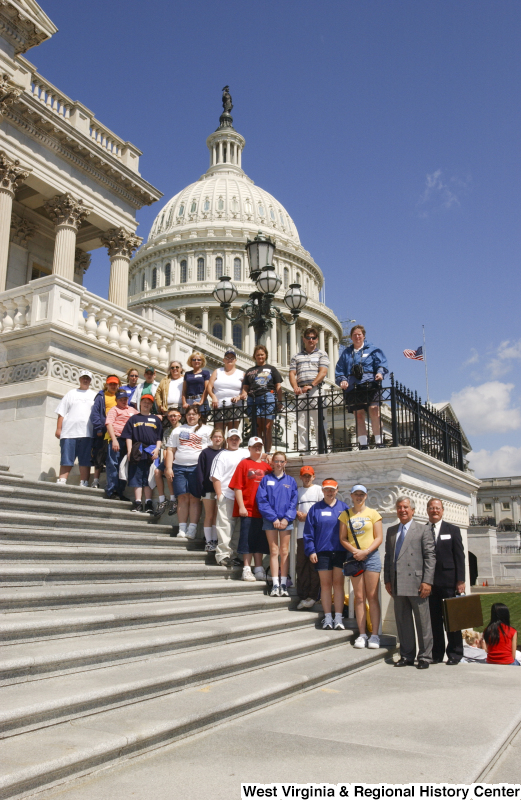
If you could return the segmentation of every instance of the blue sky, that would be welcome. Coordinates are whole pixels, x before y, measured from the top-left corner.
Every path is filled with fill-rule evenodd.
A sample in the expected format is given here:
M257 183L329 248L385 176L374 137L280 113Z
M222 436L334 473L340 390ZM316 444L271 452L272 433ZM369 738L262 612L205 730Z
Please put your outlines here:
M79 13L77 3L43 0L42 6L60 30L53 39L27 54L47 79L94 111L99 120L144 151L140 172L168 198L199 177L209 166L205 138L218 125L221 86L230 84L234 105L234 125L247 139L242 165L249 176L280 200L295 220L302 242L326 274L326 301L339 317L364 322L371 340L383 346L397 379L426 396L423 364L404 359L402 350L420 345L422 324L426 327L431 401L452 400L474 448L473 465L478 476L521 474L521 333L519 324L521 237L520 113L521 3L507 0L497 3L474 0L370 0L266 1L262 3L148 0L89 1L89 14ZM106 296L109 264L105 251L98 251L86 277L87 288ZM139 234L146 237L162 202L138 212Z

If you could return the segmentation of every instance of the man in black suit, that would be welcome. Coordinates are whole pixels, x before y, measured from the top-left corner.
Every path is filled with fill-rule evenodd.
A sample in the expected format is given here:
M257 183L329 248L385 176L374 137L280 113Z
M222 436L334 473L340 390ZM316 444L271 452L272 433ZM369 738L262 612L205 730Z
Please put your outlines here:
M442 600L465 592L465 556L461 533L459 528L443 520L444 506L439 498L431 498L427 503L428 524L435 542L436 562L433 587L429 599L433 644L432 658L434 663L443 662L445 651L445 642ZM447 633L448 641L446 651L448 665L457 665L463 656L463 644L461 631Z

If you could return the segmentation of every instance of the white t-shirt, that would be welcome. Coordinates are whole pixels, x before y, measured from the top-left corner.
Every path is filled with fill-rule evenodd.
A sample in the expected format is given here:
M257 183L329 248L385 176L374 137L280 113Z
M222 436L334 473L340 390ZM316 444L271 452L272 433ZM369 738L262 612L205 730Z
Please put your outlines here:
M182 377L178 379L171 379L168 390L167 405L168 407L173 406L181 406L181 397L182 391L183 379Z
M298 490L298 498L297 511L301 511L307 513L312 506L323 499L323 495L322 488L318 485L313 485L307 488L301 487ZM297 521L297 539L303 538L303 534L305 523L305 521Z
M56 414L64 418L60 438L81 438L93 436L93 428L90 422L90 416L93 403L97 393L91 389L83 390L78 388L70 391L63 397L56 409Z
M211 442L210 436L213 428L208 425L203 425L196 431L196 425L192 426L184 424L174 429L167 441L167 447L172 447L176 448L174 460L174 464L180 466L193 466L197 464L199 456L202 450L209 446Z
M211 468L210 477L220 480L222 491L225 497L229 499L235 499L235 494L234 490L229 488L229 484L239 463L245 458L250 457L249 448L240 448L234 451L228 450L222 450L214 460Z
M217 373L213 388L213 391L221 408L224 400L227 406L231 406L231 398L238 396L242 390L242 381L244 377L244 372L236 368L233 374L227 374L224 368L217 368Z

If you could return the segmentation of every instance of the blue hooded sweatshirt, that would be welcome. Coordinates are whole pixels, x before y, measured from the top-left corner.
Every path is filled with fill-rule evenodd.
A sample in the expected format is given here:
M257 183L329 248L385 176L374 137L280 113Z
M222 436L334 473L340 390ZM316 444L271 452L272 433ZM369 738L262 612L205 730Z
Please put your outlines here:
M96 437L100 431L104 435L107 431L105 423L106 417L105 395L103 390L100 390L96 396L91 411L90 420L92 424L94 437Z
M338 386L345 379L348 383L348 391L352 390L357 385L367 382L374 381L376 374L381 374L385 377L388 373L387 360L382 350L378 348L365 339L363 346L359 352L355 353L353 344L345 348L337 363L335 371L335 381ZM357 380L352 373L354 365L360 363L363 365L364 374L361 380Z
M314 553L335 551L340 553L344 551L339 538L339 515L350 507L337 497L335 505L331 507L323 500L314 504L307 513L303 535L305 556L309 556Z
M295 479L289 476L284 473L279 479L271 472L263 477L259 485L256 496L256 500L257 506L263 518L271 522L285 518L289 522L293 522L296 516L298 497L298 488Z

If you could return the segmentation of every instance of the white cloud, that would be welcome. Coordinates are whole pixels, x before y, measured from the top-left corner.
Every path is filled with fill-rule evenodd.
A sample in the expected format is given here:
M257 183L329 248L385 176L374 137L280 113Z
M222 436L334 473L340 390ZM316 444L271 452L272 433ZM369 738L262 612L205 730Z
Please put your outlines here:
M479 451L469 453L468 457L471 469L475 471L476 476L480 478L493 477L504 477L508 476L521 475L521 448L517 448L512 446L504 446L495 451L488 451L483 449Z
M420 217L424 218L428 217L429 212L436 211L443 209L447 210L455 206L460 206L460 196L468 191L469 180L464 181L454 176L445 181L441 169L439 169L434 172L426 175L425 186L424 190L417 203L418 213Z
M478 351L474 348L471 348L471 354L469 358L463 363L462 367L465 367L479 362L479 355Z
M490 381L477 386L469 386L452 395L450 402L464 430L467 435L479 435L487 433L503 433L515 430L521 427L521 408L510 405L512 401L511 394L515 384L508 384L497 381Z
M493 377L500 377L510 371L515 364L511 363L517 360L521 360L521 340L516 341L504 340L498 347L495 357L491 360L487 366L489 374Z

